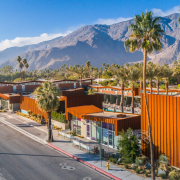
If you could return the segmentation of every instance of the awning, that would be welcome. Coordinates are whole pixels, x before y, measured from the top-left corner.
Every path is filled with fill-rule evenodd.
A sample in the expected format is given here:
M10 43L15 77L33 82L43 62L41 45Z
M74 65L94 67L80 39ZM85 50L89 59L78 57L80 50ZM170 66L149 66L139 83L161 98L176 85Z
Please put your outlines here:
M83 115L94 113L103 112L103 110L95 106L91 105L88 105L84 106L79 106L75 107L67 108L68 113L69 113L77 117L78 118L82 118L82 114Z

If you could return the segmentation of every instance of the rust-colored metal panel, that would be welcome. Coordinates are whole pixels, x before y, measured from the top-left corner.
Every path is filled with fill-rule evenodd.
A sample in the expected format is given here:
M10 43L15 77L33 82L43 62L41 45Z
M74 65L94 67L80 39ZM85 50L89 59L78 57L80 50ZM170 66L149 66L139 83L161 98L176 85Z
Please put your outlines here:
M63 97L64 96L68 96L66 97L75 96L79 96L84 95L84 88L80 88L78 89L66 90L62 90L61 92Z
M161 141L160 146L161 151L165 152L164 151L164 145L163 147L164 143L164 138L163 134L164 128L164 115L163 117L164 113L163 115L164 111L164 107L163 104L164 96L160 96L160 100L161 108L160 110L161 114L161 120L160 118L161 124L160 128L161 134L161 139L160 143Z
M33 91L38 87L41 85L25 85L25 91Z
M178 151L177 150L177 98L173 98L174 102L173 105L174 103L174 108L173 106L174 112L173 111L174 119L173 117L174 121L174 129L173 127L174 133L174 145L173 143L174 147L173 150L174 148L174 163L173 161L175 167L176 166L177 168L177 157L178 159L177 155Z
M154 146L154 151L156 160L158 158L160 154L164 154L168 156L170 165L177 166L175 167L180 167L180 157L179 153L180 145L180 132L177 127L180 127L180 97L172 96L161 95L151 94L147 94L147 98L149 106L149 111L151 119L152 125L152 131ZM145 108L145 102L143 94L141 94L141 129L144 130L148 130L147 121L147 116ZM144 143L142 143L142 153L146 155L150 156L149 150L148 149L148 145Z
M177 130L178 128L177 135L177 148L179 148L180 150L180 129L179 131L180 123L180 98L177 98ZM177 150L177 167L180 167L180 154Z
M47 114L44 110L43 112L40 108L39 109L34 99L28 98L30 97L21 96L21 100L20 109L26 110L27 111L29 110L36 115L40 114L41 116L41 118L44 118L47 122L48 118L47 120Z
M0 86L0 93L13 93L13 86Z
M10 96L9 101L10 104L20 103L20 95L15 95L17 96Z

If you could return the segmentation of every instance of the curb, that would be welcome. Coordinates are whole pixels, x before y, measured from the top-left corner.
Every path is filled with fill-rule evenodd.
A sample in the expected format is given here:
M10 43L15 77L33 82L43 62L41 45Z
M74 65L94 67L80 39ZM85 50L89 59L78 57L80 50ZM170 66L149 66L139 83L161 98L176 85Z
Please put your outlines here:
M47 143L47 145L65 154L82 163L88 166L101 173L107 176L116 180L123 180L119 178L101 169L93 165L92 165L89 163L71 154L55 146L50 143Z

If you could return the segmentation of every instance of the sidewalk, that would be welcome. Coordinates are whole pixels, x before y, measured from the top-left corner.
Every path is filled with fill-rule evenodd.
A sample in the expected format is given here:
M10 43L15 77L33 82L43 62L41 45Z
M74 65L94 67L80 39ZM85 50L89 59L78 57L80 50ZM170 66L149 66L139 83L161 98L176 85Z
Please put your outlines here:
M106 169L106 161L102 160L102 165L101 167L100 156L98 155L94 155L87 153L86 152L75 147L73 145L70 140L71 139L64 139L64 137L58 135L58 131L57 130L53 130L53 134L54 142L51 143L51 144L64 151L83 160L96 167L101 169L106 172L123 180L142 180L146 179L147 180L151 178L143 178L130 172L120 168L119 167L112 164L109 164L109 170Z
M125 180L147 180L151 178L143 178L139 176L132 173L112 164L109 164L109 170L106 169L106 161L102 160L102 165L101 167L100 156L98 155L90 154L83 150L78 149L78 148L73 146L73 143L69 140L71 139L63 139L65 138L59 135L57 130L53 130L53 134L54 142L50 143L46 143L48 145L59 151L64 152L62 153L67 154L75 159L77 159L81 162L93 168L98 170L99 172L104 171L103 173L105 174L106 173L110 174L120 179ZM7 113L6 115L4 114L6 117L12 119L12 117L17 120L26 124L32 127L32 129L35 128L34 131L40 131L47 132L47 127L24 117L19 116L15 114L9 114ZM46 136L38 137L37 138L41 139L45 142L45 141L47 138L47 133ZM15 126L22 129L22 127L17 125L16 126L13 122L14 126ZM34 136L37 136L36 133L34 133ZM8 121L10 127L11 126L9 122Z

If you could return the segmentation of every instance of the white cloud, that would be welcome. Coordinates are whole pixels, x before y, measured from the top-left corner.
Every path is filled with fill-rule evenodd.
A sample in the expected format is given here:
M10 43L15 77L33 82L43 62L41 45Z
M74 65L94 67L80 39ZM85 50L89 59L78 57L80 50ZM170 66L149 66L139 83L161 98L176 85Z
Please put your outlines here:
M119 17L120 18L108 19L99 19L94 23L99 24L104 24L109 25L121 22L126 21L130 19L132 19L132 17L127 18Z
M60 36L65 36L73 31L67 31L67 32L63 34L64 33L50 34L44 33L39 36L35 37L16 37L15 39L11 40L7 39L3 41L0 42L0 51L1 51L7 48L16 46L20 47L25 45L36 44L41 42L50 40L56 38Z
M154 16L167 16L174 13L179 13L179 6L177 6L173 7L173 8L166 11L163 11L160 9L153 8L152 11Z

